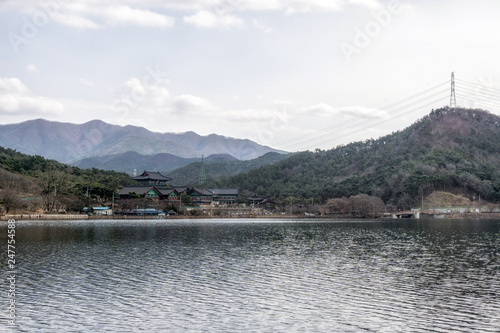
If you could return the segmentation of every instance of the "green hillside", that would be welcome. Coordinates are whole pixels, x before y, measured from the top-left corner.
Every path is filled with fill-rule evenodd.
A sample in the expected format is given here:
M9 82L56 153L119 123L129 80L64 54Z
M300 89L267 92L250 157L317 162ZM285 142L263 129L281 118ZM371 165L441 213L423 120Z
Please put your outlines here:
M25 155L14 150L0 147L0 201L6 211L21 208L25 211L57 211L62 210L79 211L88 202L103 204L112 200L113 191L131 182L129 176L124 173L94 169L82 169L64 164L38 156Z
M257 158L251 160L241 161L234 158L228 158L228 155L210 155L205 161L205 170L207 181L210 184L214 186L219 186L221 178L233 176L266 165L275 163L284 159L290 155L273 152L269 152ZM180 185L197 185L201 167L201 162L194 162L172 171L164 172L173 179L172 183Z
M262 167L227 179L224 185L237 187L241 190L255 192L262 196L278 199L291 196L298 198L315 198L320 197L323 202L330 198L346 197L359 194L367 194L379 197L387 204L396 208L408 208L419 205L421 198L437 190L462 194L472 199L480 197L491 202L500 202L500 117L483 110L441 108L435 110L406 129L383 137L349 144L325 151L301 152L275 164Z

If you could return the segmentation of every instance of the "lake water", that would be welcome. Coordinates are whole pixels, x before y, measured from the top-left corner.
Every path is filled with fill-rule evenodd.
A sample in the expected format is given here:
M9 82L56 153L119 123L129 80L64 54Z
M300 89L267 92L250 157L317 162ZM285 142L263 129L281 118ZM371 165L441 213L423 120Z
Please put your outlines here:
M185 220L16 222L16 326L7 326L7 299L8 284L3 277L0 286L1 300L0 331L13 332L500 332L500 220L361 220L357 221L225 219L221 220ZM1 224L1 273L6 272L7 252L6 224Z

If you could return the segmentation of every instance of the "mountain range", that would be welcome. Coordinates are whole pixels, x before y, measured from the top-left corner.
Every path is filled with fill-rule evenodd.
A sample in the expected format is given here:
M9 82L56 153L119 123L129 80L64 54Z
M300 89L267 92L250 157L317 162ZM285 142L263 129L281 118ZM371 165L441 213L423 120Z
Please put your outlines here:
M199 160L202 155L225 154L240 160L248 160L256 158L270 152L282 152L275 149L258 144L250 140L232 138L214 134L202 136L193 132L179 133L162 133L152 132L144 128L130 125L126 126L113 125L99 120L94 120L81 124L77 124L49 121L41 119L37 119L14 124L0 125L0 146L13 149L29 155L38 155L61 162L88 167L101 167L112 159L126 161L133 159L142 163L143 159L154 160L167 163L168 167L155 169L170 169L190 163L195 158Z
M388 209L406 209L419 206L431 195L437 191L450 193L469 199L473 205L480 201L483 206L500 202L500 117L484 110L445 107L434 111L403 130L375 139L354 142L331 149L301 152L286 156L278 153L268 153L257 159L246 161L238 161L229 155L215 155L206 158L207 186L238 188L243 196L255 194L284 203L326 202L331 198L341 198L365 194L380 198ZM30 156L0 147L0 192L8 188L28 196L36 196L40 193L51 194L66 195L83 199L89 190L100 198L112 198L113 190L131 182L127 174L95 169L83 170L37 156ZM169 173L177 185L196 181L201 165L199 160ZM133 155L129 157L141 159L145 156Z

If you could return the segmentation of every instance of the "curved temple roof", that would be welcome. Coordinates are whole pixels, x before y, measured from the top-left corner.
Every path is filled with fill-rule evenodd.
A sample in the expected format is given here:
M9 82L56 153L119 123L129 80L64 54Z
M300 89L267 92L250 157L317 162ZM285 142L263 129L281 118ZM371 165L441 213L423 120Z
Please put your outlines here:
M160 172L156 172L144 171L141 175L134 177L132 177L133 180L140 181L148 180L161 181L170 181L173 179L162 175Z

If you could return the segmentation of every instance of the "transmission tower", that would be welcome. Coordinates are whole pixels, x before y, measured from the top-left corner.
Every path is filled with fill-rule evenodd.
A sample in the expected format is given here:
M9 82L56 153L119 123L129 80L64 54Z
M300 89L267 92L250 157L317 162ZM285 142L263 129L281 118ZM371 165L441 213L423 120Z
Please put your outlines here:
M451 75L451 87L450 104L450 108L455 108L456 106L456 100L455 89L454 72L452 72Z
M198 182L199 185L203 185L206 181L205 165L204 156L205 155L202 155L201 166L200 173L199 177Z

